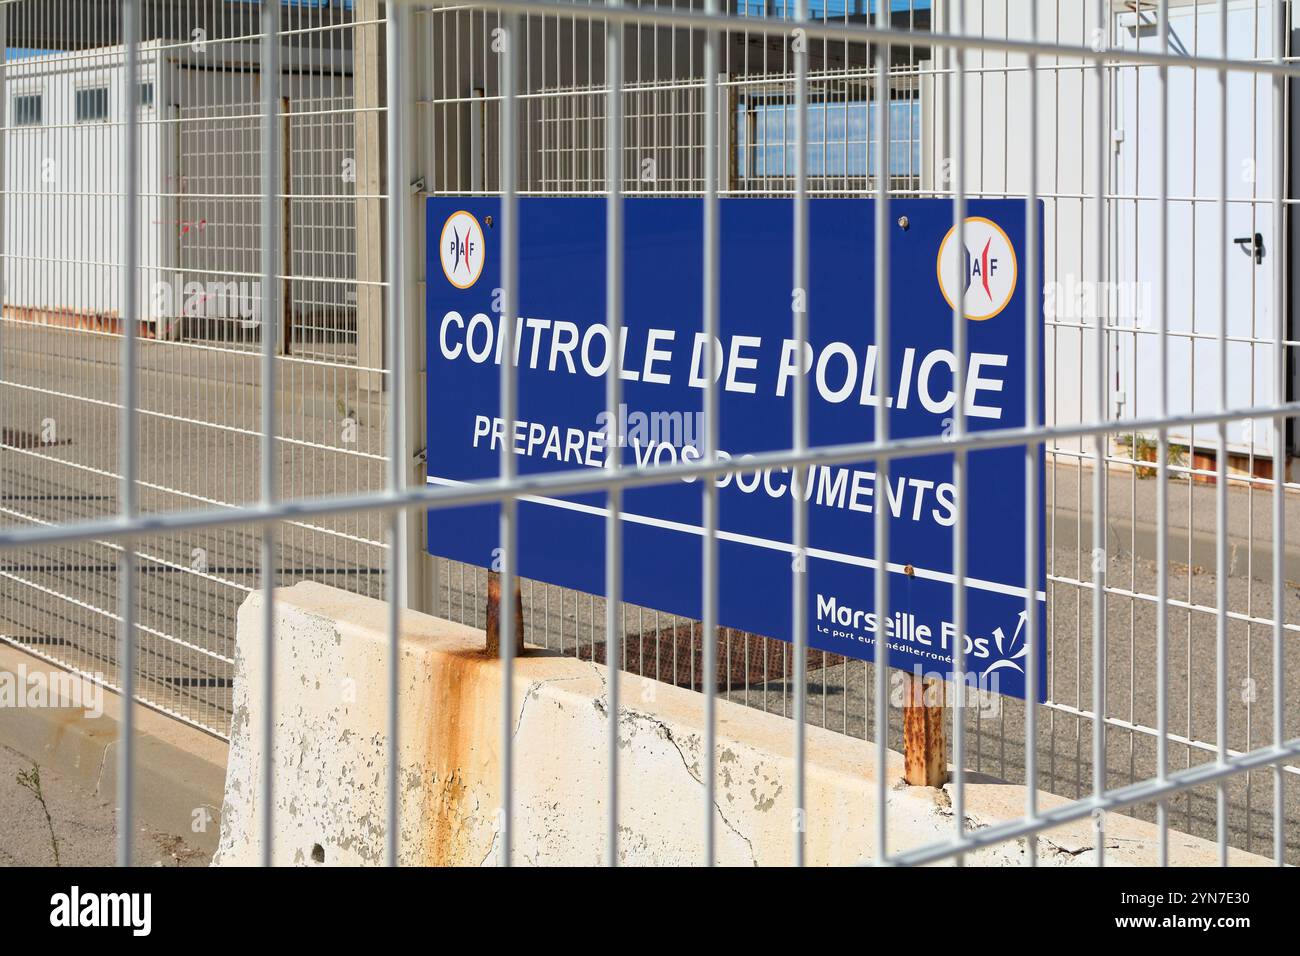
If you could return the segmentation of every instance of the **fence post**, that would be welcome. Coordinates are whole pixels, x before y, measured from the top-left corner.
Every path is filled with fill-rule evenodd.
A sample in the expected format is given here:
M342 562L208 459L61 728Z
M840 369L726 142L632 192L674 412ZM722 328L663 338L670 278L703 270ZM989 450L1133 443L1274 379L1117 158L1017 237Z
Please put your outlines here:
M501 594L500 573L495 571L488 571L486 621L486 654L490 657L495 657L500 653ZM520 581L516 574L514 581L514 624L513 631L516 657L524 653L524 630L522 597Z
M383 373L374 370L383 368L383 298L384 266L381 255L383 247L383 205L378 196L383 191L380 143L381 74L378 0L357 0L354 4L354 136L356 220L357 363L364 370L358 373L358 386L375 401L382 401Z
M947 778L944 722L943 685L938 678L904 672L904 690L903 713L905 778L907 785L916 786L942 787ZM932 703L927 698L939 697L938 703Z
M293 262L292 227L292 186L291 127L290 122L291 102L288 95L280 96L281 118L281 143L282 163L281 174L282 204L281 240L282 244L281 259L283 265L281 333L279 340L279 354L290 355L292 350L293 312L292 276L294 275Z

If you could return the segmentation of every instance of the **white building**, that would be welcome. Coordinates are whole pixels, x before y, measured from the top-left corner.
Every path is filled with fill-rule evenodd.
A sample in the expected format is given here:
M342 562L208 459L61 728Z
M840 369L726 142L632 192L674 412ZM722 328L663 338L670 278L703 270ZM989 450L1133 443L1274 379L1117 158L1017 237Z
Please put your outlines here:
M1101 92L1092 63L1040 59L1038 79L1038 192L1044 198L1044 281L1047 293L1047 420L1064 424L1094 418L1098 375L1090 330L1099 307L1108 323L1104 403L1112 420L1159 416L1157 335L1161 296L1168 295L1170 414L1218 410L1221 297L1226 282L1228 406L1235 409L1275 404L1272 283L1280 268L1290 302L1291 274L1273 240L1273 161L1286 130L1274 130L1273 83L1253 74L1229 73L1225 116L1216 69L1168 69L1168 288L1162 280L1159 257L1161 124L1159 75L1156 66L1107 66ZM967 189L978 195L1024 194L1028 183L1030 116L1025 56L972 52L967 55ZM1159 50L1156 3L1111 0L1109 22L1097 24L1094 3L989 0L966 4L968 32L1030 39L1030 4L1037 2L1040 40L1089 47L1100 29L1113 48ZM1271 60L1284 28L1276 19L1282 5L1264 0L1228 0L1226 56L1239 60ZM1225 47L1219 26L1219 0L1170 0L1170 53L1217 57ZM1270 475L1275 451L1272 421L1232 422L1227 434L1232 468ZM1217 429L1171 429L1170 441L1212 456ZM1096 222L1098 138L1104 138L1104 235L1098 240ZM1227 142L1227 236L1220 228L1220 142ZM941 29L950 3L936 0L936 21ZM1293 356L1287 397L1298 393ZM1297 339L1293 307L1288 313L1289 341ZM1284 454L1296 454L1294 429Z
M144 334L177 336L185 324L207 320L208 334L239 335L256 328L260 306L260 117L262 89L258 45L153 40L140 46L138 90L130 98L139 112L141 313ZM124 129L123 46L10 57L5 76L6 117L10 130L4 144L5 309L8 315L35 322L115 330L124 304L118 265L123 238L118 194L126 184L122 153ZM292 262L285 275L347 275L355 244L350 218L321 229L318 196L324 189L344 196L351 190L345 159L351 150L351 56L343 51L293 51L279 82L283 123L285 194L303 198L285 200L286 238ZM294 292L295 309L353 309L341 282Z

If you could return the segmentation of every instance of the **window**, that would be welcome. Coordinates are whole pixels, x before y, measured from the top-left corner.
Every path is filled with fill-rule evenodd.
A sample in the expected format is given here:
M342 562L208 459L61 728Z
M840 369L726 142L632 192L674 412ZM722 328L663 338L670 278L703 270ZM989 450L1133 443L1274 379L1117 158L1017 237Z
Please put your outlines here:
M807 5L809 20L820 20L824 18L861 18L875 15L877 8L876 0L809 0ZM793 18L797 9L797 0L738 0L737 13L750 16L768 16L776 18ZM890 12L894 14L927 11L932 8L932 0L890 0Z
M876 113L878 104L860 100L809 102L807 173L812 176L863 177L877 173ZM737 171L741 177L789 177L794 175L795 106L785 94L759 94L744 97L737 108ZM920 101L904 98L890 103L890 173L892 177L919 176L921 167Z
M144 108L152 108L154 104L154 83L151 81L144 81L139 84L139 92L138 105Z
M13 97L13 125L18 126L33 126L40 125L43 121L43 96L39 93L34 94L20 94Z
M80 123L102 121L107 120L109 115L109 96L107 87L95 87L97 88L78 89L75 93L75 122Z

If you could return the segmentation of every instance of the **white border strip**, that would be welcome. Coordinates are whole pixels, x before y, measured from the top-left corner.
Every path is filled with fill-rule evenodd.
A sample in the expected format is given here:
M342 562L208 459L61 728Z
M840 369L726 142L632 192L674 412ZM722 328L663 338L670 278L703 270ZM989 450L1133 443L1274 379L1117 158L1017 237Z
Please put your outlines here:
M619 510L619 517L627 522L671 530L703 537L705 530L700 526L637 514ZM577 512L603 518L608 516L609 508L542 496L521 495L518 500ZM791 554L795 551L793 544L719 529L716 534L719 539ZM844 564L871 569L878 568L875 559L810 547L805 550L809 556ZM1020 598L1027 596L1025 588L967 576L965 581L968 588ZM951 584L955 583L955 576L951 573L926 569L913 565L912 576L928 580ZM427 484L442 486L464 486L472 483L428 475ZM906 574L907 565L890 562L886 567L891 573ZM1045 591L1038 591L1036 596L1039 601L1046 601Z

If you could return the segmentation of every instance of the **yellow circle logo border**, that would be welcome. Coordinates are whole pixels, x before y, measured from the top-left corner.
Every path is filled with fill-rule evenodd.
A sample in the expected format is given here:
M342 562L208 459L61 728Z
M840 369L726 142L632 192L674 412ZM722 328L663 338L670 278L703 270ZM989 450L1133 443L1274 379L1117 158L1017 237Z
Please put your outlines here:
M477 219L473 214L466 210L460 209L450 214L444 222L439 239L439 259L445 277L449 283L458 289L464 290L472 287L479 279L486 264L487 250L482 228ZM442 256L442 250L445 246L446 233L453 219L462 215L467 216L475 226L483 252L483 262L473 276L465 283L458 282L448 271Z
M1018 285L1018 259L1012 242L1006 232L993 220L979 216L970 216L965 219L966 223L980 222L992 227L1006 242L1011 258L1013 273L1010 289L1003 303L995 310L985 315L977 316L963 312L964 317L971 321L986 321L999 315L1011 303ZM956 232L957 226L952 226L941 242L936 259L936 278L941 292L950 309L956 308L945 287L943 279L942 259L945 248Z

